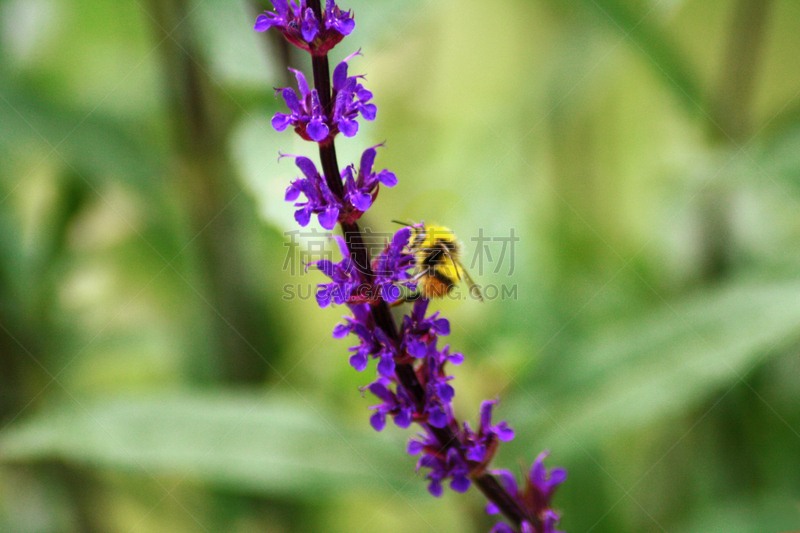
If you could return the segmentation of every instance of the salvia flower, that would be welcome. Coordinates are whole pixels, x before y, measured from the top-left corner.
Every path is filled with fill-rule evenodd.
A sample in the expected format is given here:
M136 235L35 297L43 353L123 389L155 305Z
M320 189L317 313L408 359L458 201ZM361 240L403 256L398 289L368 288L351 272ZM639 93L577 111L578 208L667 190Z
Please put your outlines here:
M360 55L360 51L349 56L337 65L333 74L333 95L334 105L332 121L337 131L341 131L346 137L353 137L358 132L358 124L355 120L359 114L366 120L371 121L375 119L377 111L377 107L369 102L373 96L358 80L364 76L347 76L348 66L348 60L356 55Z
M450 448L444 455L438 454L424 454L420 459L417 466L417 470L422 467L429 468L430 472L426 476L429 481L428 491L435 497L439 497L443 494L442 481L446 479L450 479L450 486L454 491L462 493L467 491L471 485L471 481L469 477L469 468L467 464L461 457L456 448Z
M320 225L326 229L333 229L338 221L351 223L359 219L371 205L378 193L380 183L392 188L397 182L396 176L388 170L373 173L373 165L377 147L367 148L362 155L361 166L357 172L352 165L346 167L340 178L344 180L344 200L340 199L330 191L326 180L310 159L302 156L281 156L285 157L295 157L295 163L305 177L293 181L287 189L285 195L285 200L295 202L302 192L306 198L306 202L296 202L295 220L303 227L309 224L311 214L317 214Z
M296 165L301 171L305 177L292 181L285 194L285 200L291 202L296 201L302 192L306 198L306 202L296 202L294 206L300 208L295 211L295 220L303 227L307 226L312 214L317 214L320 225L324 228L329 230L334 228L343 209L341 202L330 190L325 180L320 174L311 160L302 156L294 156Z
M411 235L411 228L405 227L396 232L391 242L382 253L378 256L373 265L373 271L375 275L374 284L382 299L388 303L393 303L400 299L401 291L399 286L404 286L410 290L417 286L410 271L415 265L415 259L413 254L407 253L405 249Z
M525 489L522 495L522 499L528 509L529 509L536 515L540 515L550 508L550 501L558 485L565 481L567 474L566 470L562 468L555 468L548 472L544 465L544 459L548 455L549 451L543 451L534 462L527 476Z
M499 441L511 441L514 437L514 432L504 420L493 427L491 424L492 408L498 402L495 400L491 401L487 400L482 403L480 411L480 419L478 432L474 432L466 421L464 423L464 429L466 456L469 460L481 463L490 460L493 455Z
M358 80L361 76L347 77L347 61L360 52L356 52L346 58L336 67L333 80L333 92L334 105L331 113L327 113L322 107L319 95L316 89L310 89L305 76L295 69L288 69L295 74L299 93L291 88L276 89L276 93L282 96L290 112L286 113L275 113L271 122L274 129L281 132L291 125L299 136L305 140L321 143L334 138L340 131L347 137L353 137L358 131L357 117L360 113L365 120L374 120L377 112L377 107L369 102L373 94L364 88Z
M544 459L549 454L546 450L540 454L534 462L525 479L522 492L518 490L514 475L506 470L498 470L492 472L500 481L510 496L516 501L529 517L534 517L538 520L537 527L529 522L523 522L521 530L533 533L562 533L554 530L560 516L551 509L550 501L558 485L564 482L567 476L566 470L562 468L552 468L549 473L544 465ZM505 524L499 522L492 531L496 533L514 533L514 530ZM496 504L490 503L486 507L487 514L496 514L500 512Z
M369 357L379 353L381 349L381 345L374 333L375 327L369 304L350 304L349 306L354 316L344 316L345 323L337 325L333 331L333 338L342 338L353 332L360 339L360 344L349 349L353 354L350 358L350 363L356 370L360 372L366 369L368 363Z
M339 246L343 259L337 263L324 259L310 263L331 279L331 283L317 284L316 298L320 307L326 307L333 303L340 305L346 303L356 303L360 293L358 289L365 285L364 279L350 256L345 242L340 236L333 237Z
M377 411L370 417L370 422L373 428L377 431L381 431L385 426L386 416L391 415L395 423L398 427L405 428L409 427L412 422L415 409L405 390L401 387L397 387L397 392L390 391L389 386L391 382L388 378L382 377L367 387L371 393L383 401L383 403L379 405L369 408Z
M266 12L257 18L254 30L262 32L274 27L280 31L290 43L315 55L324 55L337 44L354 30L355 24L350 11L342 11L333 0L327 0L325 9L322 13L322 21L318 20L312 9L308 6L306 0L271 0L276 12Z
M330 129L327 123L327 118L324 113L316 89L309 89L307 81L302 73L290 68L294 72L298 83L299 95L291 88L278 89L276 93L281 95L285 101L291 113L276 113L273 117L271 122L273 127L276 131L283 131L290 125L294 128L296 133L305 140L321 142L328 138Z
M342 174L345 184L345 197L355 210L362 213L368 210L377 196L380 184L390 187L394 187L398 181L394 173L385 169L378 172L373 171L374 163L377 153L377 148L383 145L376 145L365 150L362 155L358 172L352 164L345 168Z

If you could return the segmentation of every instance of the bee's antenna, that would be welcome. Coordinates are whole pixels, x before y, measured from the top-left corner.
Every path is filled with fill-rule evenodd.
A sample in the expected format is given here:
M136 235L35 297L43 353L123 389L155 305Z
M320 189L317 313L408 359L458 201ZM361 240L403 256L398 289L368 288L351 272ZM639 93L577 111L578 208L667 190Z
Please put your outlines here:
M402 222L397 220L396 220L392 220L392 222L400 225L408 227L414 225L411 223Z

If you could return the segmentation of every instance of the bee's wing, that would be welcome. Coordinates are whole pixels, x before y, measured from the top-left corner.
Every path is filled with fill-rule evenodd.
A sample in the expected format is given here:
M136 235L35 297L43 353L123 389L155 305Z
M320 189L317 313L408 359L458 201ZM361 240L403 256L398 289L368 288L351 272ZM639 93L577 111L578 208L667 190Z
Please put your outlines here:
M461 281L463 275L468 285L468 289L469 293L472 293L474 287L475 294L477 294L479 301L483 302L483 298L479 288L467 271L461 264L461 263L452 256L449 251L445 250L445 252L450 260L452 261L456 268L455 268L459 281Z

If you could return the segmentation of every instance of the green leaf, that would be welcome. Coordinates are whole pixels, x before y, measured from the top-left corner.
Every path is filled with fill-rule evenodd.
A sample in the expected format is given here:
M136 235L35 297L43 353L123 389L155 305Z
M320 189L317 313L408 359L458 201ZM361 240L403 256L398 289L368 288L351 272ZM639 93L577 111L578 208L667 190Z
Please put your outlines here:
M74 402L52 411L45 411L4 431L0 444L0 460L7 462L29 462L55 460L106 469L117 469L147 476L173 475L242 492L315 499L323 490L340 490L355 486L363 490L393 492L406 486L420 488L422 483L407 483L413 475L413 460L404 451L404 445L384 434L375 434L365 422L356 431L322 408L297 397L243 393L214 394L184 392L164 396L132 397L93 401L84 408Z
M571 355L537 378L546 399L540 402L542 409L532 409L533 401L529 395L521 395L509 420L526 420L530 423L548 425L541 441L557 450L578 449L623 431L639 431L656 421L683 413L732 387L769 356L800 339L800 283L793 281L778 283L741 282L709 290L677 302L666 303L650 315L616 324L601 324L595 336L573 351ZM520 433L541 434L541 429L528 428Z
M797 525L800 521L800 511L797 500L784 493L772 493L761 497L719 502L715 502L699 511L688 524L684 524L679 530L689 533L758 533L766 531L796 532Z

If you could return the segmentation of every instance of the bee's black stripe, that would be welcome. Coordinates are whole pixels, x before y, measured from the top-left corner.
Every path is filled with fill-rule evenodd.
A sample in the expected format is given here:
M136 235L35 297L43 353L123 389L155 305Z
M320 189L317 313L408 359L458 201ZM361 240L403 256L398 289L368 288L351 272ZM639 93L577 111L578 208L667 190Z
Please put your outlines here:
M421 262L423 266L432 267L439 265L444 264L446 260L446 250L440 247L435 248L431 248L423 249L424 256Z
M447 288L448 293L455 285L451 279L444 275L441 271L433 270L432 273L432 277L443 283Z

